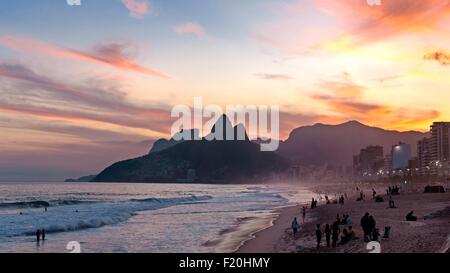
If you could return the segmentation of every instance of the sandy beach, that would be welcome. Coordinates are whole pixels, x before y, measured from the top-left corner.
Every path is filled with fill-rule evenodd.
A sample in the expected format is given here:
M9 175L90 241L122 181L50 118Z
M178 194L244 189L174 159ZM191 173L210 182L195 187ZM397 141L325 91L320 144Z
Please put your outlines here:
M363 233L360 224L361 217L367 212L374 216L382 237L385 225L391 227L390 237L388 239L380 238L381 253L425 253L448 252L450 245L450 193L422 193L426 185L422 184L401 187L400 195L393 196L397 208L390 209L386 191L387 185L364 185L363 189L366 196L365 201L356 201L358 194L356 186L361 189L361 185L340 185L323 185L312 187L312 190L318 194L327 194L333 198L337 194L347 193L348 197L343 205L339 204L326 204L325 200L319 201L317 208L309 209L309 203L305 223L302 223L301 209L303 204L282 208L276 211L278 215L270 227L256 233L253 239L247 241L238 249L237 253L320 253L324 252L337 253L368 253L367 246L363 239ZM335 221L337 213L341 215L344 213L350 215L352 226L356 233L358 238L343 245L339 245L335 248L326 247L324 235L320 248L316 247L315 229L317 224L321 224L322 231L327 223L331 225ZM293 217L298 219L300 226L300 230L295 239L290 228ZM372 187L384 198L384 202L378 203L372 200ZM415 222L407 222L404 216L412 210L419 219ZM341 230L349 225L340 225Z

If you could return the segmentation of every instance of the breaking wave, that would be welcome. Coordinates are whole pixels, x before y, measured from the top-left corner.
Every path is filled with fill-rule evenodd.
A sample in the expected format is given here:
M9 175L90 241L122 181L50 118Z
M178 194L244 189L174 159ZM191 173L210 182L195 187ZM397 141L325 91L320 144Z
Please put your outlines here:
M4 226L0 232L0 236L4 235L8 237L22 236L23 235L29 236L34 235L37 229L45 229L46 233L50 233L67 232L100 227L117 224L126 221L140 211L155 210L177 205L197 203L214 198L208 195L202 196L193 196L169 198L158 198L134 199L126 201L114 202L95 202L75 200L71 200L59 201L60 206L56 206L46 212L27 211L19 215L15 214L7 214L2 216ZM15 206L37 207L50 205L52 202L40 201L34 201L32 202L16 202ZM70 204L78 206L66 206ZM8 203L11 207L13 203Z

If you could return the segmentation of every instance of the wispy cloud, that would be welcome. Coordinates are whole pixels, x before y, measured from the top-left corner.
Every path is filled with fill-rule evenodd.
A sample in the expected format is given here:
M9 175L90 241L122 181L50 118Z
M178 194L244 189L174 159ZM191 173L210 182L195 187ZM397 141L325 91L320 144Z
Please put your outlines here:
M122 2L129 11L129 15L132 17L136 18L141 19L147 15L149 11L149 2L146 0L122 0Z
M442 65L450 65L450 54L441 51L437 51L435 52L426 54L424 57L425 60L433 60L438 62Z
M369 6L366 1L358 0L337 1L321 0L316 0L317 7L324 12L336 18L343 28L357 39L362 40L375 40L384 39L393 35L405 32L422 32L431 30L444 18L450 15L450 6L448 0L383 0L381 5L377 6Z
M100 122L127 127L145 129L161 133L168 133L171 122L170 114L166 105L150 106L129 101L125 93L116 87L112 87L107 83L91 81L87 84L74 85L50 79L35 72L26 66L18 64L0 64L0 78L11 81L11 87L0 90L1 97L0 104L0 112L20 114L75 121Z
M407 129L420 124L429 123L440 116L440 112L433 109L419 109L412 107L407 108L371 102L367 102L364 97L365 87L357 84L352 81L349 74L345 73L339 79L324 81L319 84L320 87L326 90L326 94L316 94L309 96L314 100L327 106L329 110L333 112L335 116L340 116L347 120L358 120L367 124L392 129Z
M365 45L376 42L386 41L390 39L397 39L406 35L410 36L436 32L446 33L445 27L450 17L450 2L446 0L383 0L381 5L377 6L368 5L366 0L347 0L343 1L333 0L313 0L309 1L297 0L283 6L278 11L280 15L278 19L263 21L258 24L253 36L256 40L265 45L270 46L290 55L304 55L314 53L318 50L349 51L361 45ZM318 20L309 20L311 13L315 16ZM317 21L329 23L317 24Z
M288 80L292 79L292 77L286 74L281 74L263 73L258 73L254 75L261 79L268 80Z
M55 45L42 41L31 39L27 39L10 36L0 36L0 46L16 50L43 54L60 58L70 59L107 66L126 71L131 71L158 77L167 78L168 76L163 73L148 67L143 66L135 62L133 58L127 54L127 50L131 48L133 44L127 43L117 43L102 44L95 47L90 51L82 51L63 47Z
M192 34L197 36L198 37L205 37L208 35L206 30L204 27L197 23L193 22L186 22L174 27L174 31L177 33L182 34Z

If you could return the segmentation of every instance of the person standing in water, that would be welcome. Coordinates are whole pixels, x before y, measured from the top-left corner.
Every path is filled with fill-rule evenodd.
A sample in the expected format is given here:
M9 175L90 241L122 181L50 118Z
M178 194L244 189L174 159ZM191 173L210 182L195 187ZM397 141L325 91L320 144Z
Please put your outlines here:
M46 234L45 233L45 229L42 229L41 234L42 237L42 241L45 241Z
M38 229L36 232L36 239L38 243L40 240L41 235L41 231Z

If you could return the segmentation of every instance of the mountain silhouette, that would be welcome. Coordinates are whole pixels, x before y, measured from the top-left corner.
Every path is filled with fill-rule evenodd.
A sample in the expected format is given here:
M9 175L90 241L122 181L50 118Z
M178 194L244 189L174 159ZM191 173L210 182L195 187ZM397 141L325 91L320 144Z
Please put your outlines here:
M342 124L336 125L317 124L310 126L305 126L294 129L290 134L287 140L281 142L277 153L284 157L306 165L317 165L326 164L343 166L352 164L353 155L358 154L361 149L371 145L380 145L384 147L384 154L389 153L392 146L400 141L411 145L411 147L414 155L417 148L417 141L428 134L415 131L402 132L382 129L365 125L357 121L350 121Z
M189 139L196 139L200 138L199 135L199 130L197 129L188 129L186 130L182 130L178 133L174 135L171 139L168 140L163 138L158 140L154 142L150 151L149 154L161 151L171 147L175 145L185 141L186 140L176 140L174 139L178 139L176 135L181 135L187 133L191 138Z
M239 136L245 138L241 140L207 140L206 137L199 140L191 141L187 140L177 141L169 140L171 145L164 147L157 143L158 148L153 147L152 152L144 156L115 163L104 170L92 181L97 182L147 182L170 183L188 180L190 173L195 173L195 182L216 183L227 183L255 181L267 177L271 174L283 171L289 167L289 162L274 152L260 152L260 145L250 142L242 124L232 127L228 118L224 115L218 119L209 135L216 133L226 137L226 130L220 131L220 127L231 129L235 139Z

